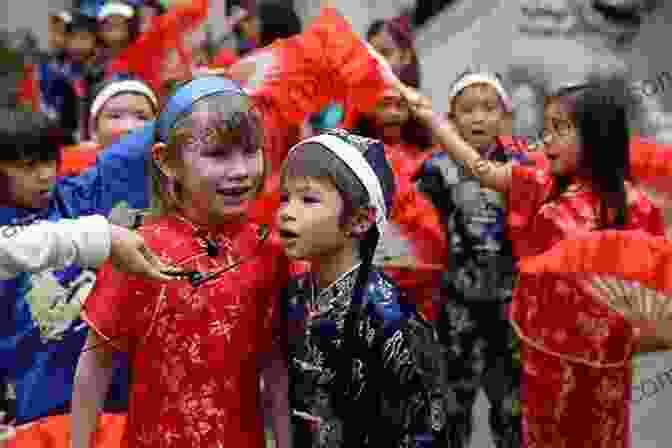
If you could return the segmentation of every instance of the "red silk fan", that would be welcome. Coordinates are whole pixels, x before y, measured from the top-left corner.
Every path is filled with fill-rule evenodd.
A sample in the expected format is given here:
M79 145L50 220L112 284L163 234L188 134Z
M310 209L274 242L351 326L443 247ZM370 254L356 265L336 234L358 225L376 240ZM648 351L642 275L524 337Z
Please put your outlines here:
M574 277L587 294L632 321L651 321L658 322L672 319L672 242L662 237L653 236L641 231L597 231L575 238L563 240L541 255L522 259L519 264L520 281L525 283L527 275L542 275L547 274Z

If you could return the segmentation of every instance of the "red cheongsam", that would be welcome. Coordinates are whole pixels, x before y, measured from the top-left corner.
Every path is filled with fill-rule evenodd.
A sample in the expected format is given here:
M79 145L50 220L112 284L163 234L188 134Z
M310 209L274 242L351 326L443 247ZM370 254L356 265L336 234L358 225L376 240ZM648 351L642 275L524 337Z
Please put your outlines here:
M217 447L222 446L260 448L264 446L264 428L258 405L259 357L272 348L277 293L288 282L288 264L279 245L271 238L264 240L260 227L254 224L229 225L207 235L180 216L170 216L151 221L138 230L149 246L165 262L204 272L208 272L237 263L241 265L196 288L185 280L163 283L144 279L115 271L109 263L103 267L94 290L85 305L84 317L93 329L116 349L127 352L131 358L132 383L126 437L130 448ZM219 245L219 253L213 257L208 255L202 235Z
M629 412L632 375L630 361L635 345L633 327L620 315L582 293L578 286L567 279L545 276L527 280L515 291L511 309L512 322L522 341L521 358L523 365L521 392L524 447L529 448L625 448L630 444ZM539 254L560 240L599 228L600 209L599 195L580 182L573 182L564 193L558 194L555 178L545 169L517 166L512 171L512 184L509 194L509 231L516 255L522 257ZM660 212L639 192L628 184L629 205L627 229L639 229L655 235L662 235L664 230Z

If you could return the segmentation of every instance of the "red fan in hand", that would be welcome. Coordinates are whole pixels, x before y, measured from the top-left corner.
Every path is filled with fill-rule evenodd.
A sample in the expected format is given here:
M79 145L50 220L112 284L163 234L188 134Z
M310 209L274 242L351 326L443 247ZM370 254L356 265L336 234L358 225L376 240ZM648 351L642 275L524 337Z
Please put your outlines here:
M547 274L569 276L576 278L589 295L608 306L632 322L648 321L652 325L660 327L661 322L669 322L672 327L672 242L662 237L656 237L641 231L599 231L589 233L584 236L561 241L541 255L522 259L519 264L522 282L526 274L542 275Z

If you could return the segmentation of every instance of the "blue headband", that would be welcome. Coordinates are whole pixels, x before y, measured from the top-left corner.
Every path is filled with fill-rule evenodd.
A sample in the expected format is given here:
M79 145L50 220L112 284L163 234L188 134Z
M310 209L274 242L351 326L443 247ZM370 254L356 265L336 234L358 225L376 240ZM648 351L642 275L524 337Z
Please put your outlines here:
M171 97L158 118L156 125L160 139L164 142L168 141L168 135L170 130L175 124L179 117L190 112L194 103L206 97L217 94L246 95L244 91L235 82L221 77L209 76L196 79L179 88Z

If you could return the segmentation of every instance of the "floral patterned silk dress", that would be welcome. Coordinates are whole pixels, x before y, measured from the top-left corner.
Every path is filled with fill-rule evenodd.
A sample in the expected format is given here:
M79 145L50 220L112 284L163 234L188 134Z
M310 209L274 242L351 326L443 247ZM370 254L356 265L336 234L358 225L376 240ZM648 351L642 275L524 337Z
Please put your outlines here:
M544 276L545 279L521 278L512 303L511 320L522 341L521 356L523 367L521 392L524 447L529 448L624 448L630 445L629 414L631 387L631 358L635 342L632 326L620 315L582 293L570 280ZM587 186L577 182L571 184L564 193L557 194L558 186L554 177L545 169L518 166L513 168L513 181L509 196L509 229L516 254L521 257L539 254L560 240L599 228L600 206L599 196ZM655 235L663 235L663 222L659 211L640 192L628 185L629 205L627 229L640 229Z
M84 314L91 327L117 349L129 352L133 372L126 438L130 447L154 448L191 447L214 448L225 447L264 447L263 423L258 406L260 355L271 350L274 309L277 293L288 280L288 265L279 245L264 236L259 227L251 223L223 228L220 233L207 235L220 249L214 258L207 254L202 232L181 217L164 217L141 227L140 232L148 245L163 261L206 272L241 261L239 266L195 288L186 280L167 283L154 282L117 272L108 264L104 266L92 295L87 300Z

